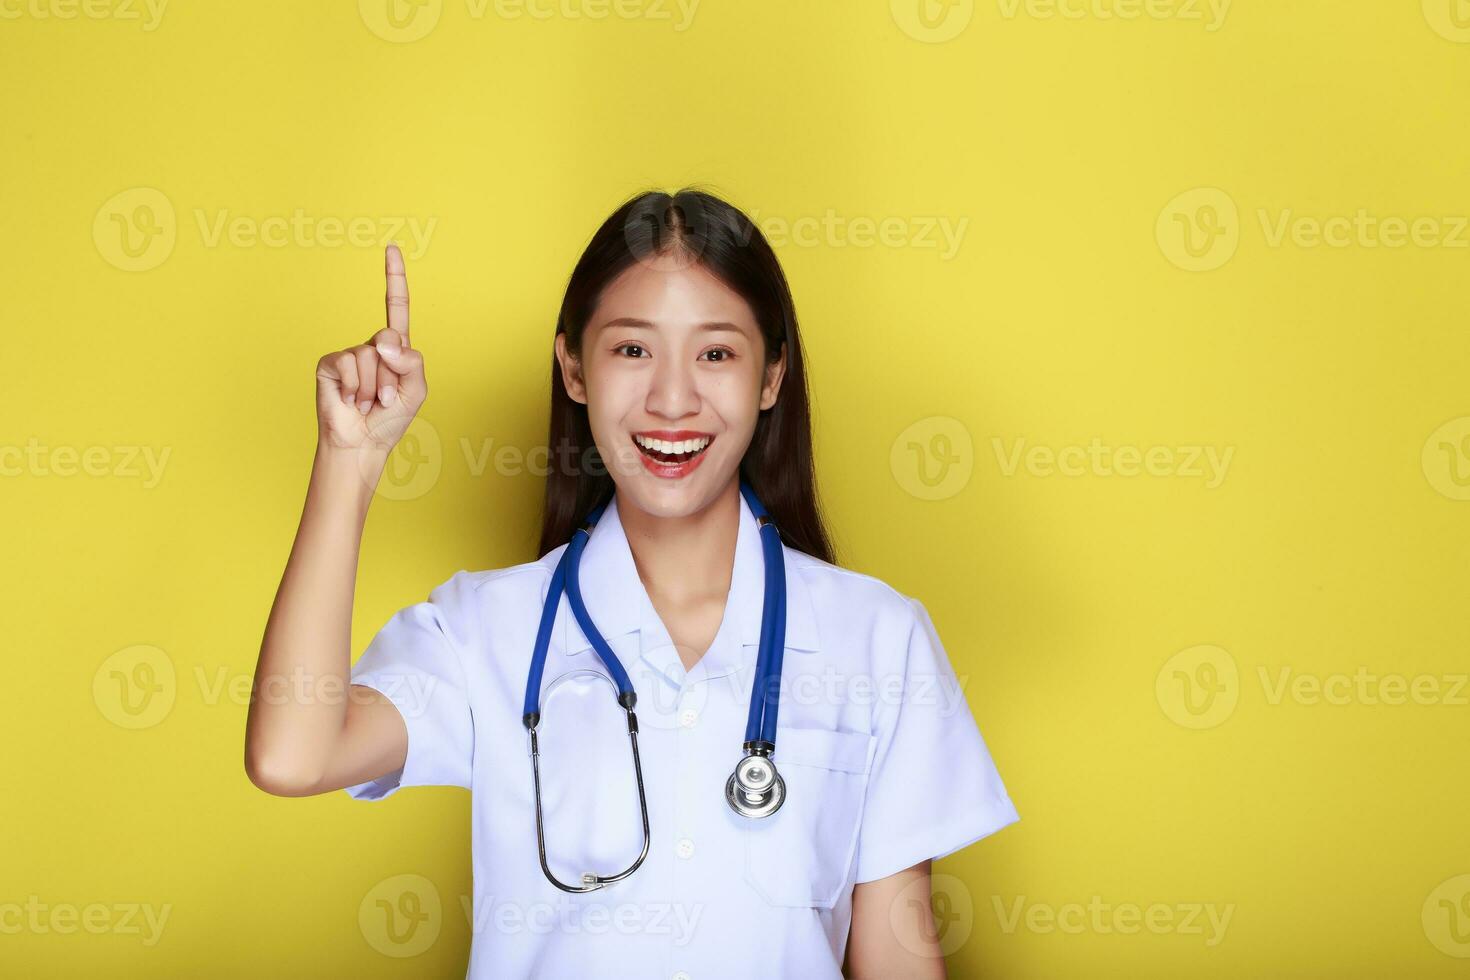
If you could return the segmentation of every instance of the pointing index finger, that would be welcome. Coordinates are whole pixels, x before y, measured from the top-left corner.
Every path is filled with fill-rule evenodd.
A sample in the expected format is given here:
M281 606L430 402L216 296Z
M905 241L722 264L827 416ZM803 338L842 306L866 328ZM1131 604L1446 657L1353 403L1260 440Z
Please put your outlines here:
M409 347L409 298L404 260L398 245L390 243L386 249L385 261L387 326L392 329L400 336L403 348Z

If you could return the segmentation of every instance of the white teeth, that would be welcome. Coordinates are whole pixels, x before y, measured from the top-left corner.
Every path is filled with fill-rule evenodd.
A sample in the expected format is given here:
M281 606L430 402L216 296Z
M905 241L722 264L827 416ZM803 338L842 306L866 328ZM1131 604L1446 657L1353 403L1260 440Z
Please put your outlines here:
M634 439L639 445L665 454L680 455L700 451L710 443L712 437L703 437L675 442L649 438L635 434Z

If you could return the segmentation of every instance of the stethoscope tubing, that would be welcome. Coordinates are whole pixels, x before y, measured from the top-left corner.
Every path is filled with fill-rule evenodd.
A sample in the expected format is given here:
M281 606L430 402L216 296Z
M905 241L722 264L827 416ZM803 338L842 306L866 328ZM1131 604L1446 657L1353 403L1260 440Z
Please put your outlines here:
M580 587L579 568L581 555L590 537L588 529L602 513L605 505L595 512L588 524L578 530L567 552L573 552L568 563L565 587L566 595L573 613L579 625L613 678L619 692L619 703L628 708L632 708L637 699L632 683L618 658L594 624L584 602Z
M748 492L748 485L742 482L741 488L760 526L760 535L766 569L759 650L755 669L754 690L749 709L745 740L747 746L760 740L774 746L779 703L779 688L784 650L785 622L785 578L784 559L779 533L752 492Z
M544 875L558 888L567 892L589 892L632 875L649 854L651 836L637 735L636 692L625 669L596 626L583 601L579 575L580 560L595 525L612 498L594 508L573 535L554 570L543 607L529 668L522 720L528 731L533 777L538 852ZM637 859L626 869L613 875L582 874L580 886L559 881L549 866L546 849L538 739L544 670L558 607L563 593L578 624L610 675L604 677L616 690L618 703L625 711L643 827L643 846ZM726 784L726 798L733 809L747 817L766 817L779 809L785 797L785 786L773 763L786 623L784 553L778 529L748 483L741 479L740 490L758 523L765 572L763 603L758 653L746 731L745 754Z
M740 489L758 523L765 567L763 604L759 648L745 738L747 744L759 741L774 744L779 706L779 685L784 657L785 613L785 566L779 532L749 484L742 479ZM523 706L523 718L529 726L539 719L540 694L551 634L562 593L566 594L573 616L605 666L618 689L620 704L637 698L628 674L593 622L582 596L579 574L580 559L594 526L609 505L606 501L593 509L574 533L552 576L538 628Z

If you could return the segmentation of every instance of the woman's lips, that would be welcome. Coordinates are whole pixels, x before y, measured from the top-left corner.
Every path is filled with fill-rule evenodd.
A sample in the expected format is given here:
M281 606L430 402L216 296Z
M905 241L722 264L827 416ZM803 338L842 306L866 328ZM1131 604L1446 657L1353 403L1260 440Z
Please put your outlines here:
M701 449L691 454L673 457L655 450L640 445L636 439L632 440L643 465L652 474L663 479L677 479L686 476L699 466L714 440L711 435L708 443Z

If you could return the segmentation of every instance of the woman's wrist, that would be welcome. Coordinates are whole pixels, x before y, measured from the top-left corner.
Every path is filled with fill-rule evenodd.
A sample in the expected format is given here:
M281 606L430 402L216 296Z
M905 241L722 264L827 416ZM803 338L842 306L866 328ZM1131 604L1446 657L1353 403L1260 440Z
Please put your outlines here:
M336 447L324 442L318 442L315 453L311 481L311 492L333 502L350 503L364 515L371 502L378 482L386 465L389 453L381 449Z

